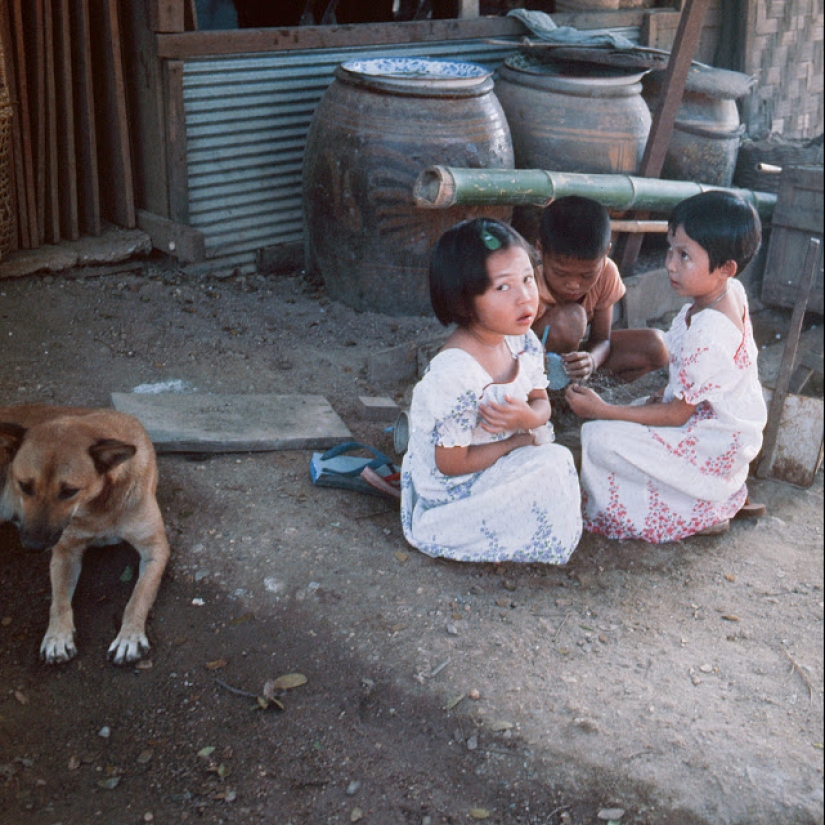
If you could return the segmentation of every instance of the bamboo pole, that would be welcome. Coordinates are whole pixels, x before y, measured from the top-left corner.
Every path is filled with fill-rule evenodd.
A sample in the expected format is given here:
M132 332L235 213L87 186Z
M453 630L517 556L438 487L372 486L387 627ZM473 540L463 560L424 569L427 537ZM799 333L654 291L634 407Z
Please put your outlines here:
M770 220L778 195L743 189L731 189L686 181L676 181L637 177L621 174L588 174L529 169L474 169L431 165L420 173L413 187L413 200L420 208L443 209L458 205L532 205L543 206L553 200L566 195L579 195L589 197L616 211L633 209L667 213L680 201L693 195L712 190L730 191L738 194L755 207L763 220Z
M619 233L666 233L668 230L668 222L665 220L611 220L610 226L612 232Z

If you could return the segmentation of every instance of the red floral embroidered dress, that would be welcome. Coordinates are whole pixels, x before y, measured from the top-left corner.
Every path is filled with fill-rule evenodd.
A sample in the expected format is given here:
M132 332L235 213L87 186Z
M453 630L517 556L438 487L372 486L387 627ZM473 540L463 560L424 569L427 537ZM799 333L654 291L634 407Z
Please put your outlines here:
M666 339L670 354L669 381L662 400L681 398L696 407L693 416L682 427L653 427L621 421L591 421L582 426L582 473L584 528L616 539L639 538L656 544L685 538L734 515L746 500L749 464L759 452L768 413L757 373L757 354L744 290L740 282L731 280L731 289L736 291L745 308L744 333L716 309L704 309L693 316L689 327L686 322L687 304L673 322Z

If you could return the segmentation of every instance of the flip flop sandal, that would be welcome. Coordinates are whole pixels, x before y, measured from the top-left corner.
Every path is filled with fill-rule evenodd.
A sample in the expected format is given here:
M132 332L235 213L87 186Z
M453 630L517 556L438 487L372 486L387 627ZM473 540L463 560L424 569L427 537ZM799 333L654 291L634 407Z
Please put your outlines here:
M367 467L380 477L387 477L400 472L400 468L395 465L388 456L373 448L357 442L346 442L332 448L324 453L313 453L310 464L310 476L314 486L346 489L381 497L386 497L386 493L363 479L360 474ZM372 459L348 454L356 451L364 451L371 454Z
M394 473L386 475L382 475L377 471L368 465L361 472L360 477L382 494L387 497L396 500L400 500L401 495L400 484L400 473Z
M740 510L733 516L736 518L759 518L765 515L767 509L765 503L751 502L747 500Z
M713 536L720 535L728 531L730 527L730 522L729 518L713 524L694 534L697 536Z

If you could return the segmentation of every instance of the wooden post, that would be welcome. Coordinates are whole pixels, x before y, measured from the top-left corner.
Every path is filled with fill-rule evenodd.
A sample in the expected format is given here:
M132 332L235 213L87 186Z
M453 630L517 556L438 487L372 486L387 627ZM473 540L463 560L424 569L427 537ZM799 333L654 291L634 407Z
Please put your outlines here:
M480 12L479 4L479 0L459 0L458 5L458 18L465 18L478 17Z
M675 39L675 48L671 53L662 87L653 116L650 132L638 173L640 177L658 178L661 172L692 60L701 35L702 25L710 0L685 0ZM644 234L635 234L624 240L620 269L622 273L629 274L636 262ZM640 220L648 218L648 212L634 216Z
M769 477L773 464L773 457L779 432L784 405L788 392L809 295L818 263L820 240L811 237L798 289L797 299L793 310L779 371L773 392L763 444L762 457L757 472L759 478Z
M166 132L169 217L172 221L186 225L189 220L189 200L186 126L184 109L183 86L184 62L176 60L164 61L164 83L166 95Z
M152 31L160 33L185 32L185 0L150 0L150 26Z

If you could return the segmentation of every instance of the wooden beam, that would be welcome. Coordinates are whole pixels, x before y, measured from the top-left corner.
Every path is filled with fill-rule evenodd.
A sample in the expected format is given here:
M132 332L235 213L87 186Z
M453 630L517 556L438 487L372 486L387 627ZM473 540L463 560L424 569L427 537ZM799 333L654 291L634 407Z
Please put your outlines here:
M166 92L166 136L167 158L168 200L169 217L174 221L185 224L189 222L189 201L186 124L184 108L183 85L184 61L171 60L164 63L164 84Z
M167 218L142 210L137 210L137 221L138 227L149 235L152 240L153 247L170 255L185 263L196 263L204 260L206 256L205 247L205 239L202 233L195 228L172 221Z
M178 34L157 34L158 54L159 58L184 59L223 55L313 49L335 49L364 46L377 46L434 41L525 36L528 32L521 22L512 17L478 17L466 19L432 20L362 25L310 26L295 28L273 28L186 32ZM644 10L626 10L617 12L589 13L585 15L561 14L552 17L559 26L570 25L570 20L577 17L579 28L642 27Z
M79 170L78 189L80 227L84 234L98 236L102 233L97 142L93 85L92 51L88 0L78 0L71 5L71 36L72 60L75 72L74 78L76 117L76 145Z
M480 12L479 5L479 0L458 0L458 17L464 19L478 17Z
M779 432L784 405L792 375L808 300L816 272L819 255L820 240L811 237L805 259L798 289L797 296L787 334L780 367L773 394L763 441L762 456L757 471L758 478L768 478L773 468L773 460Z
M164 89L163 62L157 58L157 36L149 29L147 4L141 2L121 4L121 22L123 34L124 68L127 85L131 93L128 100L133 139L136 207L169 218L166 133L166 98Z
M185 32L185 5L184 0L149 0L150 6L150 12L149 19L151 30L155 32Z
M57 112L57 128L59 203L61 237L67 240L77 240L80 236L80 228L78 202L78 176L75 134L75 106L69 0L55 0L53 10Z
M99 124L101 177L105 182L102 192L102 201L108 220L127 229L136 227L134 185L121 46L118 6L116 0L90 0L95 79L100 85L95 87L96 118Z
M663 167L677 112L681 102L691 63L701 35L702 25L710 0L685 0L675 39L675 47L670 56L661 91L654 110L650 132L638 173L642 177L658 178ZM621 255L620 271L628 275L635 265L644 235L636 234L626 238ZM634 215L639 220L647 219L649 213Z
M24 143L24 133L21 121L21 110L13 49L13 41L10 16L12 10L8 4L2 4L0 8L0 25L2 29L0 39L4 45L4 55L3 76L7 87L10 103L12 107L11 133L11 156L13 167L15 222L16 230L8 251L15 251L20 247L27 249L31 247L28 206L26 191L26 172L23 155Z
M44 238L47 243L58 244L61 238L60 215L60 202L61 196L59 178L57 94L55 71L55 27L51 0L43 0L44 26L43 32L44 44L45 113L43 125L45 132L46 153L45 158L45 215Z

